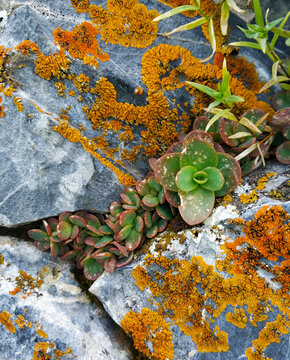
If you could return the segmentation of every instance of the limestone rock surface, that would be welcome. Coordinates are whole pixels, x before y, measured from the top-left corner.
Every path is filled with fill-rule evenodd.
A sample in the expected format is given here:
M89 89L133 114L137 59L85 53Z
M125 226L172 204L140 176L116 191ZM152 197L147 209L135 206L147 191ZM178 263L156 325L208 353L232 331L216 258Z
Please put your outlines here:
M197 290L200 294L199 301L205 301L199 314L203 318L205 323L211 316L205 311L211 306L216 307L212 298L205 300L202 296L208 289L197 284L192 290L184 279L184 287L178 287L178 282L186 270L186 263L193 259L201 264L200 256L205 264L215 266L216 260L225 258L220 246L228 239L234 240L236 237L244 235L240 226L234 226L227 221L236 218L242 218L246 221L253 219L257 211L267 204L269 208L280 204L289 213L290 208L289 193L289 171L286 166L279 164L269 164L266 168L262 168L243 179L242 183L232 195L232 201L227 205L216 206L212 214L204 223L189 229L178 232L167 231L149 242L147 248L142 250L132 263L110 275L105 273L91 285L90 291L100 299L108 313L119 325L129 311L141 313L142 309L148 308L156 314L165 311L163 318L167 320L173 333L174 359L179 360L208 360L221 359L225 360L246 359L245 352L247 348L252 347L252 341L258 338L260 332L265 326L266 321L258 321L257 326L250 324L251 317L249 313L245 328L241 328L228 321L228 313L233 312L233 305L229 303L217 318L213 319L212 329L217 326L228 335L228 351L216 352L217 348L209 352L198 351L197 347L191 336L186 335L184 328L188 325L190 329L194 329L194 325L185 319L198 302L196 295ZM273 342L266 348L265 353L268 357L274 360L288 360L290 353L289 334L281 334L279 343ZM185 264L182 269L173 267L171 273L162 262L154 262L148 267L144 266L148 253L157 259L161 259L161 255L168 259L175 259ZM240 201L240 194L248 194L257 187L259 179L265 179L265 188L256 191L258 195L256 201L245 204ZM131 276L140 265L150 279L155 279L157 286L151 288L138 278ZM278 286L268 274L261 269L259 273L276 291ZM263 313L267 316L267 322L273 321L280 312L274 305L274 310ZM192 302L186 298L188 302L177 299L184 292L192 293ZM167 303L171 303L177 314L174 321L172 313L172 309L166 312ZM255 295L251 293L246 296L255 301ZM223 273L224 280L233 275ZM162 287L162 294L158 293L158 286ZM201 269L195 276L202 276ZM223 285L215 283L221 290ZM211 269L221 274L215 267ZM167 288L161 285L167 282ZM185 305L187 310L181 310ZM210 272L205 276L210 277ZM194 314L191 319L193 322Z
M39 251L33 245L15 238L0 237L0 360L28 360L42 358L52 359L109 360L115 359L126 360L133 359L128 340L121 330L101 308L97 307L81 289L70 271L70 265L52 259L50 255Z

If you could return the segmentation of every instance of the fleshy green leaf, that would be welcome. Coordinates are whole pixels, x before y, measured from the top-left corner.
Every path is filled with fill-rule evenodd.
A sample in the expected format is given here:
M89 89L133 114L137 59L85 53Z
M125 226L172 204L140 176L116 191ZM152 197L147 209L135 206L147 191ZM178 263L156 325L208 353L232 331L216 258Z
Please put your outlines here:
M180 169L180 154L178 153L173 153L169 154L165 154L155 162L154 166L154 170L155 176L158 182L166 189L172 191L178 191L178 188L175 183L175 177L177 173Z
M136 249L140 244L142 239L142 234L138 232L134 229L133 228L129 235L126 239L125 242L125 246L128 251L132 251Z
M38 242L44 242L49 241L49 237L47 233L41 230L38 229L28 230L28 236L34 240Z
M224 178L221 172L221 171L216 168L212 167L208 167L203 169L203 171L207 173L207 181L203 184L201 186L206 189L213 191L215 191L219 190L223 187L224 183Z
M87 279L93 281L97 279L102 273L104 269L103 266L98 263L97 262L94 258L88 257L82 261L82 265L84 268L84 274Z
M219 190L215 191L215 195L218 196L223 196L227 194L236 188L241 180L241 169L239 163L232 157L228 154L224 153L218 153L218 163L217 167L221 172L224 178L224 183L223 187Z
M181 168L181 169L177 174L175 179L177 187L181 190L185 192L188 192L194 190L197 186L198 188L198 183L193 180L193 176L197 171L197 169L192 166L185 166Z
M276 151L276 156L279 162L289 165L290 163L290 141L286 141L288 142L285 142L278 147Z
M206 219L210 214L212 210L214 205L215 197L214 192L203 188L199 186L199 187L194 190L190 192L184 193L186 192L179 191L179 195L181 200L181 204L179 207L179 211L184 221L190 225L195 225L200 223Z
M129 224L133 224L134 221L136 217L136 215L135 211L131 210L127 210L129 211L123 211L121 215L120 216L119 220L121 227L123 227Z
M212 145L203 140L199 139L192 139L194 140L187 145L181 154L180 162L180 166L182 167L190 165L197 169L199 171L206 167L213 166L211 167L216 167L218 159L217 153Z

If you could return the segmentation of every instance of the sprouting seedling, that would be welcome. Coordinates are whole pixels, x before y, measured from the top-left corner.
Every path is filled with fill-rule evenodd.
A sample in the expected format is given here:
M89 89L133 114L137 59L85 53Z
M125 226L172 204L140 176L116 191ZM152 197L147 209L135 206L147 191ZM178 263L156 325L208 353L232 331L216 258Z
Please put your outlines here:
M257 40L255 42L247 41L233 42L228 45L237 46L249 47L261 50L265 54L267 54L274 63L281 62L280 58L274 50L274 47L280 35L281 36L287 39L285 43L289 42L290 35L290 31L283 29L290 15L290 11L286 14L284 18L280 18L270 22L267 20L269 9L266 13L265 19L264 20L259 0L253 0L254 9L256 24L247 24L248 29L239 28L245 35L249 39ZM288 71L281 65L282 70L285 76L289 79L290 75ZM270 30L274 35L270 43L269 39L269 34ZM280 25L277 27L278 23Z
M221 104L225 104L227 107L231 108L235 102L243 102L244 99L236 95L232 95L231 92L229 83L230 75L227 69L226 64L226 58L223 62L222 77L222 82L218 86L218 90L215 90L207 86L198 83L186 81L186 83L205 93L215 99L208 107L208 111L215 107Z

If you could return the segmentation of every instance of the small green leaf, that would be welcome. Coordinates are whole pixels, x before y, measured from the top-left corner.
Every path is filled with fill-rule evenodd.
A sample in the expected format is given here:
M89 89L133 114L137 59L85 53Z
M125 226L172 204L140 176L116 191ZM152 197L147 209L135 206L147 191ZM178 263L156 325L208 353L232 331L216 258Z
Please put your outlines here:
M256 40L260 42L259 43L261 47L262 52L265 54L267 50L267 38L261 38L263 39L258 39Z
M193 180L194 175L197 171L197 169L192 166L184 166L177 174L175 180L177 185L179 189L185 192L188 192L194 190L197 186L198 188L198 183Z
M159 204L159 200L158 200L157 196L153 196L150 194L148 194L143 197L142 201L145 205L146 206L151 207L155 207Z
M174 29L171 31L167 33L164 34L167 36L172 35L172 34L177 32L190 30L195 28L207 22L208 21L204 18L200 18L192 22L186 24Z
M283 18L279 18L279 19L274 20L266 25L265 28L265 29L269 31L270 30L275 33L279 32L278 33L278 35L286 38L290 36L290 32L286 30L277 28L273 28L277 25L283 20ZM275 32L276 31L278 32Z
M228 154L224 153L218 153L218 163L217 167L221 172L223 176L224 180L224 184L222 188L219 190L215 191L215 195L218 196L223 196L227 194L236 188L241 180L241 169L239 163L232 157Z
M91 258L90 256L85 259L81 263L84 268L84 274L87 279L93 281L97 279L102 273L104 269L103 270L103 266L98 263L97 262L94 258Z
M183 5L175 8L157 17L152 20L153 22L162 20L170 17L177 14L187 11L194 11L198 9L194 6L190 5Z
M206 183L208 179L208 176L206 172L202 171L197 171L199 172L196 172L193 176L194 181L198 183L196 184L202 185Z
M230 139L237 139L242 138L247 136L251 136L252 134L248 132L239 132L230 136L227 137Z
M232 102L230 103L235 102L242 102L246 101L242 98L236 95L231 95L229 96L225 99L227 103L228 102Z
M121 227L123 227L129 224L133 224L134 221L136 217L136 214L134 210L127 210L122 212L119 219L119 224L120 222Z
M219 92L209 87L198 83L186 81L187 84L192 86L199 90L216 99L218 97L219 93Z
M285 76L277 76L276 79L273 78L268 81L260 90L259 93L261 93L272 86L281 82L285 82L289 80L289 78Z
M132 224L129 224L122 228L122 230L118 233L117 237L119 242L120 239L120 241L125 239L129 236L130 232L134 230Z
M140 244L142 239L142 234L138 232L134 229L133 228L129 235L126 239L125 242L125 246L128 251L132 251L136 249Z
M60 221L57 227L57 231L58 235L61 240L66 240L70 237L72 230L72 226L66 221Z

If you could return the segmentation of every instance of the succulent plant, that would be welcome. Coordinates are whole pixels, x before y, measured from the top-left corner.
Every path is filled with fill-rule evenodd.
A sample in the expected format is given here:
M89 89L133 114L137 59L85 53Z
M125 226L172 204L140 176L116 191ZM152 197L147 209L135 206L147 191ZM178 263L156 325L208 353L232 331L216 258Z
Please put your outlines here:
M50 249L51 253L54 258L58 257L62 260L66 260L75 261L78 267L83 268L85 276L90 280L95 280L103 271L112 272L117 267L124 266L132 260L133 254L123 245L114 239L115 234L112 228L106 222L104 225L98 217L85 211L80 211L74 214L67 212L62 213L58 218L52 218L43 221L41 229L28 230L28 235L33 239L35 244L40 250L45 251ZM110 205L115 215L122 212L119 206L115 203Z
M179 211L182 217L188 224L193 225L197 224L205 220L210 214L214 205L215 200L215 196L224 196L235 188L238 184L241 178L241 170L239 165L236 160L229 155L221 152L217 152L214 148L212 138L209 134L202 131L191 131L184 139L181 146L176 147L181 150L164 155L156 161L150 162L156 179L169 193L173 197L173 201L168 195L168 201L176 204L177 193L180 200ZM175 199L171 194L175 193Z

